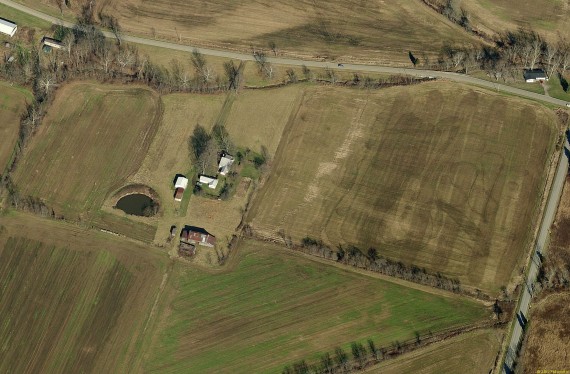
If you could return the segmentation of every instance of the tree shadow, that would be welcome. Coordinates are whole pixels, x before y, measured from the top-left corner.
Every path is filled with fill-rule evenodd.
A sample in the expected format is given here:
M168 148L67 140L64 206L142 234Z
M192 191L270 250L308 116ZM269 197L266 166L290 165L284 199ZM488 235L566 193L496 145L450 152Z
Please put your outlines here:
M558 77L561 85L564 92L568 93L569 88L569 84L567 80L566 80L562 74L558 73Z
M419 59L415 57L411 51L408 52L408 53L410 61L411 61L414 66L415 67L419 61Z

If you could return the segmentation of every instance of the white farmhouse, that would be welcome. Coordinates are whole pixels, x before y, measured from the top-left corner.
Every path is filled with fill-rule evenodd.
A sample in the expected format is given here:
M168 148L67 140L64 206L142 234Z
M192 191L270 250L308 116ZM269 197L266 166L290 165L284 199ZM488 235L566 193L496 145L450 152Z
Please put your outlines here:
M234 159L231 155L224 153L223 153L219 163L218 170L219 174L224 175L224 176L229 172L230 168L234 161Z
M548 81L548 78L544 70L540 69L533 69L531 70L525 70L523 75L527 83L541 82Z
M218 179L204 175L200 175L199 177L198 184L201 185L205 185L210 188L213 189L215 189L216 188L218 183Z
M17 25L14 23L4 19L0 18L0 31L1 33L9 35L11 37L16 33L17 29Z

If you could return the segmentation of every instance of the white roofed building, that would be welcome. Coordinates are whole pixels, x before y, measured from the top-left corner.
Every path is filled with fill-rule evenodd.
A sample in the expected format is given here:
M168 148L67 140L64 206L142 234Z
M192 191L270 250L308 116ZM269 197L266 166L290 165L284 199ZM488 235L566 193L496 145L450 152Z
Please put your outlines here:
M58 49L67 49L63 43L55 39L45 36L44 36L42 40L42 44L45 46L47 46Z
M186 177L182 176L178 176L175 181L175 192L174 199L177 201L181 201L183 196L184 192L188 185L188 180Z
M213 189L217 188L218 180L219 179L211 177L203 175L200 175L199 177L198 184L201 185L205 185L210 188Z
M230 168L234 161L234 159L231 155L224 153L223 153L219 163L218 170L219 174L224 175L224 176L229 172Z
M1 33L9 35L11 37L16 33L17 29L17 25L14 23L4 19L0 18L0 31Z

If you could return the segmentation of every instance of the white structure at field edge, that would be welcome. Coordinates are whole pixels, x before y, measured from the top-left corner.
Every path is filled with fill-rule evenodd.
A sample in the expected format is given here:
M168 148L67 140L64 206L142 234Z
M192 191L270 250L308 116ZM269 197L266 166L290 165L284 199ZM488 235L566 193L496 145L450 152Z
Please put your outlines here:
M4 19L0 18L0 32L9 35L11 38L16 33L17 29L17 25L14 23Z

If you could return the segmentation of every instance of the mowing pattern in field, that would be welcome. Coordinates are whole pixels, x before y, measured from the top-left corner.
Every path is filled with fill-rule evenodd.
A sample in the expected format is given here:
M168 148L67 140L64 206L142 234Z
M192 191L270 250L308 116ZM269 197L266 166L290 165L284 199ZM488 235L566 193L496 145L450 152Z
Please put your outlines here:
M375 368L365 372L370 373L386 374L417 373L426 374L431 373L436 374L477 374L486 373L493 368L495 359L500 348L502 331L493 329L484 329L470 332L401 356L394 360L389 360Z
M477 0L475 1L467 1L461 4L471 15L472 24L477 27L492 34L494 32L501 33L507 30L514 30L519 27L530 28L553 40L559 35L567 38L570 34L570 29L567 25L567 20L570 15L570 4L566 1L536 0L495 0L491 1L483 0ZM534 11L528 12L529 7L533 7ZM439 0L441 4L446 0Z
M272 53L268 46L270 41L275 42L278 49L287 49L313 56L364 56L381 59L385 62L403 62L411 64L408 57L408 50L420 52L437 53L445 42L453 44L463 44L477 41L460 27L452 24L443 17L417 1L392 1L296 0L273 1L269 0L216 0L212 1L194 0L159 0L155 1L133 0L124 1L108 0L96 3L100 12L116 16L124 30L147 36L166 38L178 41L209 45L239 47L248 51L251 43L264 48ZM23 0L36 9L46 5L39 0ZM56 4L52 2L52 12L60 14ZM81 9L80 5L71 8L77 12ZM79 5L87 4L87 0L80 0Z
M230 273L212 274L178 266L173 300L165 301L169 313L163 313L162 331L158 332L158 341L152 348L152 358L145 366L146 372L169 373L205 372L226 373L280 372L284 365L301 358L315 359L319 353L330 352L339 344L346 348L353 339L366 343L366 338L372 338L380 345L387 345L396 340L402 341L413 338L414 331L425 332L473 322L483 318L489 312L481 305L457 298L448 298L411 289L317 263L284 251L265 243L245 241L240 248L240 261Z
M334 246L338 244L354 244L365 251L371 246L377 247L380 254L460 278L462 282L493 291L507 282L520 255L525 250L550 148L553 143L555 116L545 108L519 100L442 82L409 87L397 87L369 93L327 88L309 89L291 127L286 132L276 157L272 173L253 205L249 218L254 228L273 236L281 229L298 241L308 234Z
M129 346L140 333L132 330L140 320L131 309L144 313L140 303L133 304L133 294L138 293L134 275L108 251L88 252L75 251L44 245L39 242L21 238L9 238L0 251L0 357L0 373L47 373L114 372L120 363L127 359L125 355ZM125 313L131 316L125 319Z
M126 178L138 169L154 136L159 123L160 107L158 96L146 89L76 83L65 86L58 91L39 132L35 136L26 154L15 173L15 179L18 190L22 195L29 195L41 198L58 213L73 217L98 209L109 192L120 187Z
M26 100L28 96L24 90L9 86L7 83L0 82L0 175L4 171L10 159L17 140L20 121L21 116L25 108Z
M257 152L261 152L262 147L266 148L270 156L274 155L280 142L283 131L292 113L298 106L304 90L304 86L295 85L278 89L244 91L237 96L232 105L225 125L234 143L241 147L248 147Z

